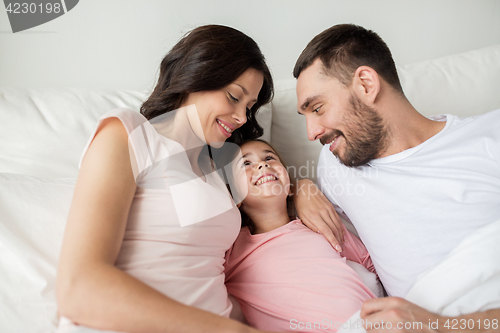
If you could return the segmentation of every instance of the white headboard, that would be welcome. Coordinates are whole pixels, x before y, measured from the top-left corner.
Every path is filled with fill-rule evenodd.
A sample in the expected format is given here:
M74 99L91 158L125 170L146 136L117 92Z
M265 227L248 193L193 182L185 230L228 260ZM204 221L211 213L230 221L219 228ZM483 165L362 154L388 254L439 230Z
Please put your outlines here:
M355 23L377 31L388 44L399 66L500 43L500 0L421 0L417 1L381 0L374 1L360 0L259 0L245 1L223 0L81 0L75 8L55 20L22 32L12 34L5 8L0 7L0 87L66 87L131 89L149 91L153 86L161 58L185 32L199 25L212 23L232 26L248 34L258 42L267 58L276 80L289 79L296 59L309 40L323 30L337 23Z

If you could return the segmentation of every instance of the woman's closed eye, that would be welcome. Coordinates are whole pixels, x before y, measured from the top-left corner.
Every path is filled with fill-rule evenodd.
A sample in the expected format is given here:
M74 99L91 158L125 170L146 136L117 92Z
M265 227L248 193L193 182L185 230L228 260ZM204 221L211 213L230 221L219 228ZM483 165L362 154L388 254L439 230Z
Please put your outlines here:
M230 93L228 91L228 95L230 99L231 100L236 103L239 102L239 99L235 97Z

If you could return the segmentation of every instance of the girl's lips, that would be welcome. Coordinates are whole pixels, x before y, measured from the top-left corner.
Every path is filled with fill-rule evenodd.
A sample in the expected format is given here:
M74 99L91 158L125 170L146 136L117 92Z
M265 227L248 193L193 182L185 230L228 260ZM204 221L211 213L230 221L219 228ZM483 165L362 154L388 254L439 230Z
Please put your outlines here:
M258 178L254 183L254 185L258 186L272 181L278 181L279 179L277 176L269 173L264 175L263 175ZM263 180L264 178L264 181L263 182L259 184L259 181ZM265 179L268 178L270 179Z

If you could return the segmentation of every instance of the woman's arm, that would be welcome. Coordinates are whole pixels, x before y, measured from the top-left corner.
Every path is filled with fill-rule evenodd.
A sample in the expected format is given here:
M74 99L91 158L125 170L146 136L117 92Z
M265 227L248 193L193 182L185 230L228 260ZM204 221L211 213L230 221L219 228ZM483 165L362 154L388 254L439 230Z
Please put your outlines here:
M214 314L178 303L115 267L114 264L119 252L124 235L128 214L136 188L129 156L127 133L119 120L111 117L103 122L84 158L77 181L67 223L58 270L57 285L57 298L60 314L79 324L100 329L131 332L176 332L258 332L238 322Z

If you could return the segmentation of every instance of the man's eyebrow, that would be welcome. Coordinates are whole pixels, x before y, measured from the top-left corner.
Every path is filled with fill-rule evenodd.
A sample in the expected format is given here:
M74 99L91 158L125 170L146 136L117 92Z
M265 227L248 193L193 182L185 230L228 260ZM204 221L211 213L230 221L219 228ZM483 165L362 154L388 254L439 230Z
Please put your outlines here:
M300 109L303 110L304 110L313 102L319 97L321 96L319 95L314 95L316 96L308 97L301 106Z

